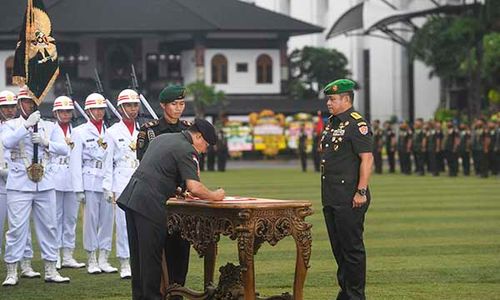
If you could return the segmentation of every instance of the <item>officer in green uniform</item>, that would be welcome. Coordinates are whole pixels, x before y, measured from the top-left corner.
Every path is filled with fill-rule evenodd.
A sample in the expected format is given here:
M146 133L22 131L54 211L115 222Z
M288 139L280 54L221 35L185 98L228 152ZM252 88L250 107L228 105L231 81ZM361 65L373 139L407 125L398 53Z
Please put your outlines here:
M185 95L186 91L183 86L175 85L170 85L163 89L159 96L160 104L164 112L163 117L159 120L155 120L142 125L138 134L137 149L137 157L140 161L145 153L151 141L156 137L163 134L180 132L187 129L191 125L188 121L179 120L185 108ZM186 241L182 239L178 233L171 234L167 234L165 245L165 251L170 284L176 283L184 286L188 270L190 251L190 244Z
M459 134L458 130L454 126L452 121L447 121L447 130L443 142L444 156L446 160L448 167L448 172L450 177L456 177L458 174L458 152L459 138Z
M444 172L445 170L445 165L444 158L445 160L443 145L444 134L442 129L441 122L436 120L434 123L434 127L435 131L437 152L436 153L436 160L439 173L440 172Z
M497 130L495 122L492 120L488 122L488 135L490 140L489 144L488 155L488 162L491 173L494 176L498 175L499 170L497 168L498 164L497 163L497 149L495 149L497 144Z
M459 142L458 149L460 157L462 161L462 165L463 173L466 177L470 175L470 167L471 145L471 133L469 128L467 124L460 124L459 129Z
M198 155L206 151L208 144L214 145L216 141L216 133L214 127L205 120L197 119L188 129L179 133L164 134L157 137L149 143L149 148L143 157L140 164L117 201L120 208L126 212L127 229L130 249L130 259L132 275L132 299L162 299L160 292L162 254L166 235L166 200L175 195L178 186L184 183L192 195L206 200L223 200L225 193L223 189L212 191L208 190L200 181Z
M323 210L327 229L334 256L338 265L337 278L341 289L336 299L365 299L366 263L366 257L363 239L364 219L370 200L370 194L368 188L369 179L373 162L373 139L371 130L366 120L357 112L352 107L354 96L353 90L355 83L347 79L340 79L330 83L325 87L324 92L328 97L327 106L331 115L323 133L320 145L321 153L321 186Z
M477 119L475 122L475 127L473 139L473 158L476 175L483 178L487 178L489 174L488 151L490 143L490 139L488 134L486 128L485 120L481 119Z
M375 173L380 174L382 174L382 169L383 162L382 158L383 140L383 131L380 127L380 121L378 120L374 120L373 123L374 148L373 152L375 168Z
M435 122L431 121L429 121L429 129L427 132L426 141L427 139L426 147L428 159L429 171L433 176L439 176L439 169L437 160L438 146L438 136L435 127Z
M400 124L398 136L398 153L400 164L401 173L408 175L412 174L411 173L411 155L410 157L412 146L411 147L412 139L412 132L407 123L405 122Z
M426 139L425 141L425 133L423 129L423 119L420 118L415 121L414 128L414 132L412 138L412 148L414 157L415 165L415 172L421 176L425 175L425 160L424 156Z
M395 173L395 159L396 143L396 139L394 131L393 131L391 123L385 120L384 125L384 145L387 155L389 167L389 173Z

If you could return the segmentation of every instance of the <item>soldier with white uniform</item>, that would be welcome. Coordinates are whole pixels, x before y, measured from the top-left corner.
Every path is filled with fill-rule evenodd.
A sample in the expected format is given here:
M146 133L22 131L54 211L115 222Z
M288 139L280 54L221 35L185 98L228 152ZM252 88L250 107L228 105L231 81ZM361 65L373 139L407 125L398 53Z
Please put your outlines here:
M104 176L103 167L107 145L104 139L106 129L103 120L105 114L106 102L104 97L97 93L92 93L85 100L85 110L91 120L75 129L72 136L74 145L70 159L70 167L72 175L72 182L78 201L85 204L84 214L83 235L84 248L88 254L87 272L91 274L117 272L117 269L111 266L108 261L109 254L111 250L113 226L113 205L104 199L102 186ZM99 249L99 258L97 261L97 253Z
M75 246L75 235L79 203L76 199L76 197L71 180L71 172L69 167L70 155L65 156L59 155L51 155L50 164L55 173L54 179L56 195L56 201L57 231L58 251L62 251L63 257L61 262L60 252L58 253L57 268L65 267L72 268L83 268L86 264L77 262L73 257L73 253ZM55 99L53 106L53 113L56 120L53 134L59 135L72 150L74 144L71 140L71 133L72 131L71 120L74 107L72 99L66 96L61 96Z
M117 102L118 109L122 116L122 120L110 127L106 133L105 140L108 146L105 162L105 175L103 184L104 196L107 201L111 203L118 198L129 181L132 175L139 164L136 153L136 143L138 132L136 125L136 119L138 114L140 101L139 96L134 90L126 89L119 94ZM131 273L129 261L130 254L128 242L127 228L125 216L125 212L116 206L115 213L116 235L116 254L121 263L120 278L127 279L131 277Z
M10 153L8 149L4 149L3 144L0 142L0 234L0 255L2 252L2 243L4 235L4 225L7 220L7 196L6 183L8 175L8 162L10 159ZM3 127L6 121L15 118L17 111L17 97L13 92L6 90L1 92L0 93L0 116L1 120L0 133L2 132L1 127ZM42 277L40 273L33 270L31 263L31 259L33 258L33 254L30 227L29 229L28 237L23 257L20 262L21 268L21 277L26 278L37 278ZM26 89L20 89L19 98L29 97Z
M69 282L69 278L61 276L56 269L57 253L56 226L56 204L53 177L54 173L51 167L46 165L49 153L65 155L70 151L68 145L56 135L52 135L53 124L40 119L40 111L34 111L35 105L34 101L28 97L17 97L21 114L19 118L7 121L3 129L2 141L5 148L10 150L11 157L9 167L9 173L6 184L7 192L7 204L9 229L6 235L6 247L4 259L7 267L7 275L3 285L5 286L16 285L18 281L17 270L17 263L22 260L29 234L30 216L33 211L33 219L41 250L42 258L45 262L45 281L58 283ZM37 145L38 160L32 159L34 155L34 145ZM38 133L33 129L38 124Z

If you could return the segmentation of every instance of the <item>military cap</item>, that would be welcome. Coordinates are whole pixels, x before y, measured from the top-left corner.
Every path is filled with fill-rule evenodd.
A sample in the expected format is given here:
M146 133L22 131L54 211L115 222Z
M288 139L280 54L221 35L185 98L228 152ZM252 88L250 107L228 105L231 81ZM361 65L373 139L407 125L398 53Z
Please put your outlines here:
M159 96L159 101L163 103L169 103L179 99L184 99L185 97L185 93L186 89L182 86L178 85L172 85L165 87L161 92Z
M323 91L325 95L341 94L342 93L348 92L353 90L355 86L355 82L351 80L347 79L339 79L330 83L325 87Z
M198 119L197 117L192 125L196 131L200 132L205 140L206 141L211 145L215 145L217 141L217 138L216 131L213 125L209 122L203 119Z

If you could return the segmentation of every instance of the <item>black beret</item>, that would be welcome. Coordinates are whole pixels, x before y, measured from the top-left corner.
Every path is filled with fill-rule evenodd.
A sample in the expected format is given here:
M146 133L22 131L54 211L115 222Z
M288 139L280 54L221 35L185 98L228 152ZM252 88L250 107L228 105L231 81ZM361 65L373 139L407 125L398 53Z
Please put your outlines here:
M201 133L204 139L211 145L215 145L217 141L217 138L216 131L213 125L209 122L203 119L196 118L192 126L194 126L197 131Z

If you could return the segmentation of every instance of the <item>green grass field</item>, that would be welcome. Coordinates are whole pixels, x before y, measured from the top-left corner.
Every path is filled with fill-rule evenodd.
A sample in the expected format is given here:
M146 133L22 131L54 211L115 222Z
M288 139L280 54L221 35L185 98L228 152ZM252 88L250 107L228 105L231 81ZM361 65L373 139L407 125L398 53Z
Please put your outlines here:
M373 176L371 181L372 199L365 225L365 242L368 256L367 299L500 299L500 180L493 178L484 180L473 177L469 178L425 177L394 175ZM307 219L313 224L313 251L305 289L305 299L334 299L338 289L335 278L336 266L330 248L321 210L319 179L318 174L286 169L232 170L225 173L203 173L202 178L209 187L223 186L228 195L242 195L286 199L306 199L312 201L315 214ZM64 269L61 273L72 278L69 285L44 284L42 279L22 279L16 287L0 288L0 299L130 299L130 282L119 279L117 274L88 276L85 269L75 270ZM295 247L291 238L287 238L274 247L264 244L256 258L256 278L257 288L261 295L274 295L291 290L295 259ZM237 263L236 244L226 238L222 238L219 248L218 266L231 262ZM200 289L202 285L202 261L193 250L188 280L188 287ZM42 264L36 245L34 265L36 270L42 271ZM80 261L87 260L83 250L79 250L76 255ZM78 249L82 249L81 225L78 230ZM5 274L5 266L0 264L0 275L3 282ZM118 261L113 259L113 264L118 267Z

